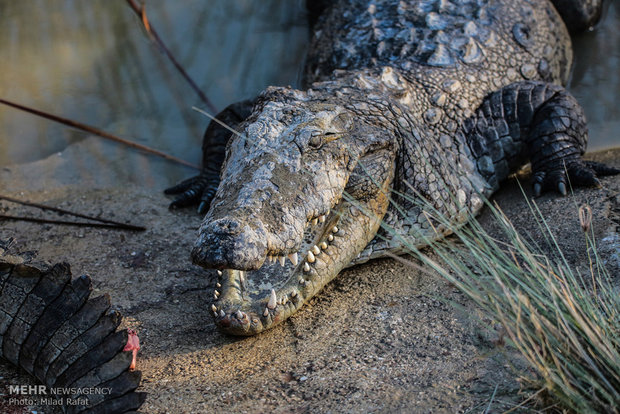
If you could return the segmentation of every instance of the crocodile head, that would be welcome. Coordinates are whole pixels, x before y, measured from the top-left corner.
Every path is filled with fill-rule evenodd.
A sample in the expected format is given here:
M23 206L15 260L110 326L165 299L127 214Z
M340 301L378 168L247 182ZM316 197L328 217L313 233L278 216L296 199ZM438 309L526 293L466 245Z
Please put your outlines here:
M193 261L203 267L218 269L219 278L213 294L212 310L217 326L229 334L252 335L267 329L291 315L355 258L374 236L388 205L387 194L394 172L395 144L393 137L382 129L362 121L354 113L340 105L313 98L307 93L281 88L269 88L262 96L249 119L243 124L241 133L232 137L228 145L219 187L199 231L199 237L192 252Z

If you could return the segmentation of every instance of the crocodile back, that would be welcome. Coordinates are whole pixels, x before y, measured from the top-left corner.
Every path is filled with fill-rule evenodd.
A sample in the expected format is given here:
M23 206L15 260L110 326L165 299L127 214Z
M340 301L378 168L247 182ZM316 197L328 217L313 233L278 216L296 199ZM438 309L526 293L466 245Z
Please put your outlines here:
M564 84L568 78L572 56L570 38L563 22L549 0L452 0L395 1L391 0L341 0L325 13L315 27L304 78L309 82L329 79L335 69L360 70L385 66L400 69L414 76L439 74L443 71L469 71L486 75L486 93L519 79L535 79Z

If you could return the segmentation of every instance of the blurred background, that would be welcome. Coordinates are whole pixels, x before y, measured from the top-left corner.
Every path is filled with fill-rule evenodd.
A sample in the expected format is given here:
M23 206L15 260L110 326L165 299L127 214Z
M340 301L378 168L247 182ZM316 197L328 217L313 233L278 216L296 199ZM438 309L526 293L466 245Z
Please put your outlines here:
M79 121L159 149L199 164L202 135L208 120L190 108L204 105L167 59L150 41L138 18L124 0L0 0L0 97ZM147 0L146 5L147 16L172 53L219 110L236 101L255 96L269 84L297 86L308 39L304 1L254 0L187 0L179 1ZM88 134L0 105L0 166L37 160L62 150L70 144L85 138ZM170 171L179 177L188 174L188 169Z
M208 119L191 109L194 105L204 107L194 92L150 41L137 17L124 0L0 0L0 97L76 120L159 149L192 162L199 163L201 138ZM308 41L308 31L303 0L189 0L179 1L147 0L146 5L147 16L165 43L218 109L238 100L252 97L268 85L298 85ZM590 149L599 149L620 144L620 14L615 2L607 10L604 22L595 30L575 38L576 62L570 88L586 110L591 133ZM0 166L35 161L61 151L71 144L85 139L88 134L0 105ZM104 166L106 157L116 157L120 151L131 151L114 144L103 144L92 156L99 157ZM192 173L188 169L171 164L165 168L171 183Z

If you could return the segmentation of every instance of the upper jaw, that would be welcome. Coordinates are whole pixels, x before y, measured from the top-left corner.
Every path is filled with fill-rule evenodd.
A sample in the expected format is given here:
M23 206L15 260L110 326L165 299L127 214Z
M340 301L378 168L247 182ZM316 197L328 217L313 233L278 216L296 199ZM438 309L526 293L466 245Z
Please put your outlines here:
M199 229L199 235L192 252L193 262L206 268L248 270L259 270L270 256L285 256L300 252L306 231L310 225L324 224L330 211L341 197L350 173L346 170L334 178L329 171L296 176L290 170L280 170L277 166L272 168L272 174L267 183L248 180L242 184L237 180L222 182L210 209ZM255 167L250 166L245 169L250 172ZM257 174L244 174L251 177Z
M255 215L245 218L232 215L214 219L212 215L206 219L200 229L198 238L192 251L192 258L194 263L206 268L243 270L248 271L260 269L264 264L288 259L296 266L308 228L316 226L323 226L327 220L331 205L324 208L309 208L308 212L290 211L282 214L282 221L270 225L268 230L264 220L258 219ZM297 218L307 216L307 221L301 221Z

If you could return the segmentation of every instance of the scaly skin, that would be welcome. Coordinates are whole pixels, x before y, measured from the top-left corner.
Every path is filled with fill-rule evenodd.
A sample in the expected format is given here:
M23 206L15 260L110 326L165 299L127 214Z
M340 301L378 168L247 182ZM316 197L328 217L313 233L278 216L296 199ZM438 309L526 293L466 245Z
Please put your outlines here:
M63 263L52 266L25 261L22 257L4 254L9 243L0 240L0 356L27 371L50 389L59 387L76 388L96 387L110 391L105 394L81 394L80 398L88 399L88 405L60 405L65 413L81 412L122 413L136 410L144 401L146 394L134 392L140 383L141 372L128 370L132 361L132 351L123 352L123 348L127 343L127 330L115 331L122 318L118 312L109 310L111 301L107 295L91 299L91 279L86 275L72 280L69 264Z
M316 23L306 69L307 91L270 87L257 98L246 120L230 125L239 132L232 134L212 123L205 136L205 148L228 141L225 155L205 167L221 166L220 184L212 198L213 186L203 185L209 172L174 189L188 191L181 196L185 204L202 196L203 209L211 202L192 254L194 262L208 268L219 269L211 306L216 323L225 333L253 335L286 319L347 266L385 255L404 253L403 239L410 245L421 246L448 233L446 229L431 226L424 213L409 198L424 197L457 225L463 224L467 212L476 213L508 174L531 159L534 176L534 192L552 188L565 195L569 178L572 185L597 185L596 175L618 171L581 161L587 138L585 119L579 105L562 87L569 75L572 53L568 31L550 1L529 1L474 0L448 1L341 0L326 10ZM581 15L581 22L593 22L595 12ZM379 230L381 220L396 234ZM230 107L220 115L230 117ZM284 264L271 263L274 256Z

